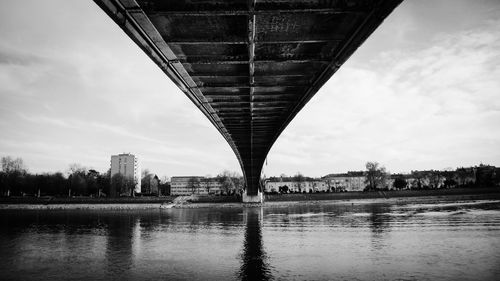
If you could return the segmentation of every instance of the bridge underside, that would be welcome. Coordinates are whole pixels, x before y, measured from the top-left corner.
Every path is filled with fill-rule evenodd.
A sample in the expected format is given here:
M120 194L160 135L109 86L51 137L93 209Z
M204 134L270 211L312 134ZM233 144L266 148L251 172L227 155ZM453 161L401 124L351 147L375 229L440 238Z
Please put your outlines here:
M262 166L271 147L280 134L297 113L402 0L375 1L371 0L278 0L167 0L95 0L98 5L141 47L210 120L227 141L238 158L246 180L248 196L257 194Z

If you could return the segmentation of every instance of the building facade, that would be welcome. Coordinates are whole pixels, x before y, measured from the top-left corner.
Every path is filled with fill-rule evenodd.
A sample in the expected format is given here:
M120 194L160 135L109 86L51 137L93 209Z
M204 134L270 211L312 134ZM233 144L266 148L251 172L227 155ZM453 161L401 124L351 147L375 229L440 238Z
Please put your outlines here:
M137 194L141 192L141 171L139 162L138 158L134 155L129 153L122 153L124 154L112 155L111 158L111 172L110 174L112 178L116 174L120 174L125 177L129 177L133 179L135 186L134 190Z
M359 171L351 172L351 171L346 173L340 174L331 174L324 177L323 178L327 183L332 191L338 192L351 191L363 191L366 185L365 180L366 182L366 178L363 171Z
M273 180L269 180L265 182L265 192L272 193L278 192L279 194L283 190L287 190L287 192L295 193L298 192L304 192L308 193L313 192L324 192L329 191L328 185L325 181L321 180L309 180L301 181L281 180L277 181Z
M180 196L187 196L192 194L201 195L217 195L221 194L221 184L218 179L214 178L203 177L197 176L175 176L171 177L170 188L170 194Z

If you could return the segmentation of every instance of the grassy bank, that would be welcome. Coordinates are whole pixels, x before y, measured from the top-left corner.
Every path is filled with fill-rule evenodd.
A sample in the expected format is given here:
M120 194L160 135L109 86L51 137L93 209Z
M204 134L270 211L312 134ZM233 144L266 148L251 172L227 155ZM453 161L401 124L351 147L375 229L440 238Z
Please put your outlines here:
M491 197L494 199L500 198L500 188L456 188L452 189L444 189L422 190L393 190L389 191L353 192L329 193L310 193L288 194L281 194L265 195L265 201L269 202L284 201L310 201L333 200L373 199L384 199L406 197L438 196L465 195L470 195L483 194L487 197Z
M342 200L371 199L385 199L394 198L417 197L434 196L475 195L483 195L487 198L497 199L500 198L500 188L457 188L455 189L418 190L383 191L361 192L326 193L317 193L295 194L265 195L265 201L268 202L303 201Z
M491 199L500 200L500 188L463 188L461 189L417 190L366 192L326 193L297 194L265 195L265 201L264 206L272 206L292 204L313 204L323 201L329 201L333 203L354 200L368 200L371 202L387 202L393 200L401 200L406 201L417 200L426 200L434 198L438 200L478 200ZM117 210L124 209L157 209L173 202L176 196L165 196L161 197L143 197L103 198L93 198L87 197L67 198L41 197L43 198L29 197L7 197L0 198L0 209L113 209ZM179 208L233 207L238 207L255 206L255 204L242 204L237 197L229 196L198 196L194 199L174 207Z
M98 205L109 204L159 204L172 202L177 196L146 197L131 197L109 198L76 197L66 198L68 197L39 197L28 196L22 197L18 196L16 197L0 197L0 204L17 204L40 205L50 205L73 204L77 205L80 204L94 204ZM197 196L196 203L233 203L241 201L233 196Z
M22 197L18 196L19 197L0 197L0 204L31 204L40 205L38 204L47 205L70 204L149 204L156 203L171 202L175 197L170 196L154 197L132 197L110 198L75 197L68 198L64 197L40 197L40 198L29 196Z

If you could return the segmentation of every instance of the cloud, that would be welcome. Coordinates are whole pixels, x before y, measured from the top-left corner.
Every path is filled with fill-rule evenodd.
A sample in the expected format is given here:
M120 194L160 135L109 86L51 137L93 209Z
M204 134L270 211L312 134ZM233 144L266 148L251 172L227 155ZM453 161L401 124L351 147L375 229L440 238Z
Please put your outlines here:
M445 34L436 34L426 48L412 48L386 51L361 64L355 54L320 91L284 132L273 148L269 157L274 159L272 167L268 167L268 174L278 174L285 170L289 173L300 170L308 174L320 175L333 171L341 172L350 169L360 169L366 161L373 160L381 162L394 171L408 171L412 169L441 168L455 165L473 165L483 161L498 165L500 141L498 126L500 122L500 32L500 21L495 20L480 28Z
M481 161L500 165L499 110L500 74L498 14L482 1L482 6L463 1L451 7L454 13L445 13L455 1L435 6L423 1L406 1L394 13L331 79L289 125L272 149L266 169L266 175L301 172L315 177L332 172L361 169L368 160L379 161L392 171L476 164ZM143 167L161 175L216 174L224 169L240 170L235 156L223 138L208 120L123 31L92 2L33 1L28 4L11 1L2 4L0 11L0 128L1 134L0 153L23 157L33 171L65 170L69 163L76 162L104 171L108 168L110 155L122 152L131 152L139 155ZM455 17L456 11L470 10L469 17ZM54 5L62 12L54 17Z

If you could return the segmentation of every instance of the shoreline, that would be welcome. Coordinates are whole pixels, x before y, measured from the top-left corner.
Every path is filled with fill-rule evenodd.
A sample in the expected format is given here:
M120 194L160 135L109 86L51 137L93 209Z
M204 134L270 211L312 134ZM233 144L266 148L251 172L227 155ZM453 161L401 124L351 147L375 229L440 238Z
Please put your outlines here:
M375 194L365 193L367 196L362 197L358 194L351 194L354 196L348 196L338 197L334 199L324 198L317 200L312 197L303 198L299 193L298 196L288 196L287 199L296 199L294 200L266 200L263 204L235 202L203 202L185 202L176 204L166 198L162 201L158 199L157 202L150 202L143 200L145 202L134 202L130 200L122 203L107 203L104 201L94 202L74 203L70 202L66 203L26 203L20 202L10 203L0 202L0 211L5 210L149 210L168 209L172 208L177 209L210 208L250 208L254 207L271 208L275 208L302 205L306 206L320 204L325 205L336 204L340 205L347 204L386 204L427 203L432 204L452 201L500 200L500 190L496 189L488 189L487 192L478 193L479 190L472 194L469 189L462 192L454 192L450 195L449 192L441 192L437 194L426 194L426 192L403 194L407 196L397 196L402 192L386 192L395 196L372 196Z

